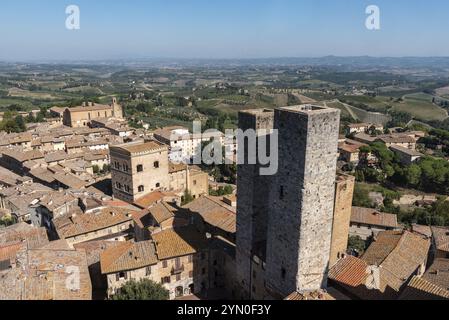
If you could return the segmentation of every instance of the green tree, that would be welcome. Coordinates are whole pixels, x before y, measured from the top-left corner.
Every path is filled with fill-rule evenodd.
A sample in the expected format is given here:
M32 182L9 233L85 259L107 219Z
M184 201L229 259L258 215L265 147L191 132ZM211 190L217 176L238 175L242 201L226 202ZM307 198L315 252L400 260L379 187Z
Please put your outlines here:
M365 250L366 248L366 242L363 240L358 236L349 236L348 241L348 249L356 251L360 256Z
M155 282L148 279L144 279L138 282L134 280L128 281L125 285L121 287L118 293L111 298L114 300L169 300L169 291L159 284Z
M193 201L194 199L191 193L189 192L191 191L185 190L184 194L181 199L181 205L183 206Z
M98 174L100 171L100 169L98 165L94 165L92 166L93 172L94 174Z

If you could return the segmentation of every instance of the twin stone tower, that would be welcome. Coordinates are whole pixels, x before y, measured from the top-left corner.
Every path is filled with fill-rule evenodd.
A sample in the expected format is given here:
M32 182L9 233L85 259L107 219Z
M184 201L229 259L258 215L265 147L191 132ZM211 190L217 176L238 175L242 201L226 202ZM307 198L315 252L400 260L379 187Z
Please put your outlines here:
M340 115L339 110L311 105L301 105L268 110L247 110L239 113L239 129L246 130L273 129L278 131L278 171L273 175L260 175L261 163L252 164L244 163L238 165L236 262L237 274L237 286L242 298L282 298L294 292L307 292L319 290L326 287L331 243L334 206L336 169ZM254 262L256 258L263 263L264 283L264 294L254 294ZM238 147L246 154L250 146L246 140L244 145Z

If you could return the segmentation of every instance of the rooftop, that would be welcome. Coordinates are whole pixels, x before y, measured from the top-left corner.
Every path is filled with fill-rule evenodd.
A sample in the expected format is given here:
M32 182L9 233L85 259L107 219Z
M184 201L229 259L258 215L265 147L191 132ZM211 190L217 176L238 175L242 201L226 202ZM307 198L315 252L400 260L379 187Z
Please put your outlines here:
M352 207L351 223L358 224L364 224L368 225L385 227L390 228L397 228L398 226L397 219L397 215L393 214L386 213L380 212L374 209L369 208L357 207Z

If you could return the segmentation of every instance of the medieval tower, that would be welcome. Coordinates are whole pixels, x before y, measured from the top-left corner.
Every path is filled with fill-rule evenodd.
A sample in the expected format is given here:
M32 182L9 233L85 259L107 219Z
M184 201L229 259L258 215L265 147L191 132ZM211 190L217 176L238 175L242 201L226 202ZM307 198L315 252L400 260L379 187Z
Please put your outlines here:
M240 286L251 280L251 260L256 256L264 261L266 288L273 298L282 298L295 291L301 292L318 290L326 286L329 263L334 205L336 164L340 114L340 110L310 105L279 108L272 112L260 110L239 113L239 129L271 127L278 130L278 172L271 176L258 176L257 166L240 165L238 173L237 249L237 273Z
M335 196L334 213L332 233L332 238L330 254L330 268L340 259L343 258L347 248L348 242L353 197L355 182L355 178L356 177L344 174L338 174L335 185Z
M276 109L274 127L279 130L279 169L272 182L267 241L266 279L269 290L284 297L295 291L301 292L318 290L326 286L333 218L335 182L340 114L340 110L309 105L302 105Z
M237 236L236 240L237 246L236 256L237 266L237 277L242 298L249 298L251 287L251 266L253 256L261 257L264 261L266 249L267 229L269 206L269 201L271 182L272 176L260 176L260 166L258 158L255 164L249 164L247 156L243 162L239 158L237 185L237 209L238 213L237 218ZM267 130L273 130L274 114L274 110L267 110L259 109L243 111L239 113L239 128L246 132L248 130L253 130L257 133L257 137L256 141L245 140L244 146L239 147L239 154L248 155L249 148L258 149L259 138L267 138Z
M117 98L115 97L113 97L111 106L113 110L113 117L121 119L122 117L123 119L123 109L121 105L117 103Z

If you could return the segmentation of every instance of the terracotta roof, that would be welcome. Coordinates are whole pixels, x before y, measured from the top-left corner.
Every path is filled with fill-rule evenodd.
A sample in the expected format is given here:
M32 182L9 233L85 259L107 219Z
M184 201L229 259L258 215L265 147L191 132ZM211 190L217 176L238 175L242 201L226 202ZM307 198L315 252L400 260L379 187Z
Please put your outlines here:
M46 244L49 242L47 232L45 228L38 228L22 222L5 228L0 229L0 244L8 244L20 242L26 242L29 248L36 248Z
M385 143L415 143L416 141L415 139L408 135L404 134L390 134L388 135L382 135L377 137L377 140L379 140Z
M115 150L119 150L129 155L133 155L138 154L151 152L164 150L168 150L168 147L165 145L156 141L148 141L148 142L141 143L143 142L125 144L117 146L111 147L111 149Z
M70 111L71 112L84 112L93 111L108 110L113 108L109 105L94 104L93 106L80 106L69 108L66 109Z
M400 146L396 146L394 145L389 148L393 151L395 151L404 154L406 154L410 156L422 156L424 155L419 152L418 151L407 148Z
M352 207L351 223L385 227L392 228L397 228L398 226L397 219L397 215L393 214L385 213L380 212L374 209L368 208L356 207Z
M187 165L183 164L175 164L171 162L169 164L169 173L173 173L181 171L187 170Z
M425 236L429 238L432 237L432 232L430 226L421 225L417 224L412 224L412 229L411 227L412 232L414 232Z
M330 270L328 275L330 279L345 285L353 287L357 287L361 285L365 285L368 274L367 272L368 264L364 260L357 258L353 256L347 256L336 263Z
M68 187L68 188L79 189L84 188L86 184L86 182L80 179L74 175L72 174L71 174L58 173L54 175L54 179L60 183Z
M318 290L320 291L304 292L305 293L293 292L283 300L295 301L312 300L336 300L333 297L323 290Z
M431 227L432 233L436 247L437 249L442 251L449 252L449 228L437 227Z
M198 213L202 217L204 221L210 225L221 229L225 231L225 232L234 233L236 232L236 217L235 208L228 205L221 201L219 197L203 196L186 205L183 208L188 210L192 213Z
M449 259L439 258L436 258L432 264L422 277L437 286L446 290L449 290Z
M151 206L165 199L171 199L177 195L175 193L169 192L154 191L145 195L134 202L135 205L143 209L149 208Z
M375 241L370 246L362 257L367 264L381 267L381 277L390 288L399 291L404 284L417 269L420 265L424 264L427 260L428 251L430 246L430 241L419 235L406 231L401 232L393 231L385 231L379 233Z
M205 235L201 233L193 227L187 227L172 229L168 229L155 234L151 236L155 243L157 255L159 260L163 260L192 254L206 248L207 242Z
M22 242L19 242L15 243L3 245L0 245L0 261L9 260L13 259L16 255L18 251L22 248L24 244Z
M129 210L118 208L105 208L99 213L82 214L69 217L55 218L54 222L58 235L62 238L68 238L107 228L116 225L124 223L128 221L132 221L132 217L127 215Z
M404 290L399 299L402 300L449 300L449 291L441 288L426 280L426 279L414 276Z
M90 300L92 296L92 289L90 277L87 265L85 251L42 249L26 250L25 248L17 253L18 266L3 272L0 278L0 300ZM71 288L67 284L68 275L73 267L77 268L79 279L79 286Z
M155 205L148 209L150 214L155 220L158 224L162 223L164 221L174 217L176 209L172 207L172 206L165 202L162 202Z
M101 254L100 258L101 270L103 274L115 273L121 271L137 269L156 264L158 261L155 251L154 243L151 241L145 241L143 242L125 242L106 250Z

